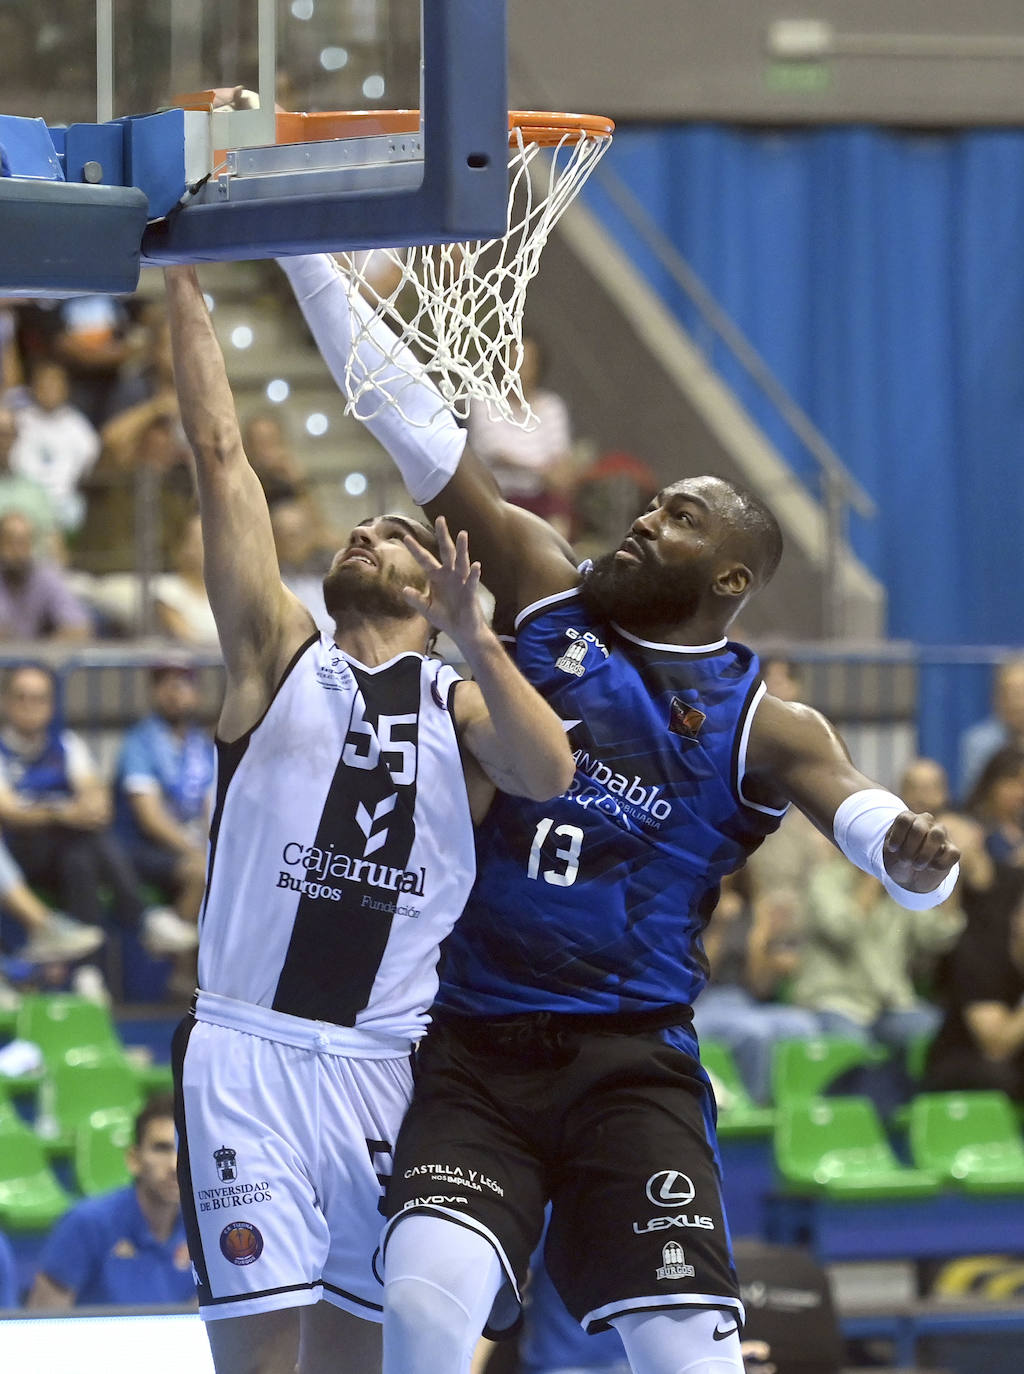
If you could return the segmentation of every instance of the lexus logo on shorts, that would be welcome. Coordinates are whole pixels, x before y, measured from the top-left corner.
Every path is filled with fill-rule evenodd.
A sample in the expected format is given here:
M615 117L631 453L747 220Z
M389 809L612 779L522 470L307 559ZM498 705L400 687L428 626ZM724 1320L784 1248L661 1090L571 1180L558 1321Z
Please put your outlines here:
M648 1180L646 1186L646 1196L658 1208L676 1208L686 1206L694 1199L695 1188L688 1176L676 1170L665 1170L657 1173Z

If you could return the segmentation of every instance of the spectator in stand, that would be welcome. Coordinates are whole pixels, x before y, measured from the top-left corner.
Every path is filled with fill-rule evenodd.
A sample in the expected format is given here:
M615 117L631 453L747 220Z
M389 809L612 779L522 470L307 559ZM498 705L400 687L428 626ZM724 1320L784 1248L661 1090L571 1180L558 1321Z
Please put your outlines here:
M996 752L1008 746L1024 749L1024 655L1005 660L998 668L995 675L991 715L968 728L961 736L959 744L959 797L966 798L972 794L985 765Z
M121 367L116 384L111 394L107 420L103 427L104 444L108 442L108 435L117 418L136 409L142 404L173 390L173 382L169 327L164 306L153 303L149 307L140 333L141 349Z
M328 566L343 537L328 525L307 474L291 448L285 425L285 416L278 410L259 410L249 415L243 427L243 440L247 454L251 454L250 463L257 474L271 510L280 505L292 505L301 512L306 528L306 541L310 557L320 555L325 557L324 572Z
M323 579L330 565L330 559L318 558L314 532L311 528L305 506L297 500L287 499L272 503L270 509L272 530L282 582L309 610L318 628L332 637L334 633L334 622L326 610L322 587Z
M1014 895L998 877L995 864L987 849L985 831L978 821L952 808L948 776L940 763L928 758L916 758L906 767L900 785L900 793L912 808L920 812L929 812L941 821L961 853L961 878L957 888L957 894L971 930L979 930L1000 915L1005 920L1014 901Z
M31 373L31 400L16 411L17 436L9 458L12 471L37 482L49 494L57 521L64 531L76 531L84 520L85 500L79 488L84 476L94 467L100 451L100 438L95 428L82 412L70 404L67 373L59 363L49 360L36 362Z
M1007 1093L1016 1101L1024 1104L1024 901L1020 902L1006 920L981 932L967 931L949 957L945 1017L927 1055L923 1086L929 1091L996 1090Z
M307 493L308 479L301 465L291 449L280 414L276 411L260 410L251 414L244 423L242 431L244 449L259 479L268 502L272 507L277 501L302 499Z
M983 767L967 803L967 811L984 827L986 848L1000 873L1006 875L1013 873L1024 875L1024 749L1008 746L995 752Z
M57 331L51 341L52 354L67 368L74 403L97 429L101 428L112 413L112 402L120 381L120 370L131 354L130 332L131 320L126 306L118 298L108 295L91 295L68 299L60 304L56 319Z
M830 858L815 869L809 884L805 938L793 988L794 1003L817 1014L820 1031L877 1043L903 1051L915 1037L933 1032L940 1021L938 1009L917 997L912 972L952 947L964 926L964 917L954 897L929 911L911 911L895 903L876 879L854 867L844 857Z
M92 953L104 943L105 935L100 928L83 924L49 908L29 886L6 845L0 840L0 908L20 926L26 939L13 950L18 959L28 964L74 963Z
M17 510L0 516L0 640L36 641L45 639L80 642L91 638L90 614L70 589L59 567L51 561L35 555L36 529L30 519Z
M136 1120L134 1143L125 1154L134 1183L125 1188L86 1199L74 1206L55 1226L41 1252L38 1270L26 1304L29 1309L65 1310L75 1306L185 1305L195 1302L195 1290L181 1213L176 1171L177 1152L172 1097L169 1093L150 1099Z
M16 1258L12 1246L6 1236L0 1233L0 1309L9 1310L19 1306L19 1299Z
M579 475L573 496L572 544L580 557L597 557L614 545L620 534L647 507L661 484L646 461L627 452L613 451L602 455Z
M713 918L703 936L711 971L710 983L697 1000L694 1010L694 1025L699 1039L719 1041L730 1050L749 1093L758 1103L771 1101L771 1064L774 1045L780 1039L809 1037L817 1033L817 1018L808 1010L771 1001L793 971L798 957L796 941L789 928L789 908L779 917L776 911L777 897L762 897L755 909L741 897L736 880L726 880Z
M50 496L46 489L34 479L13 471L10 464L11 453L17 436L17 425L14 411L0 403L0 517L11 511L18 511L31 521L36 531L40 553L54 557L63 556L63 545Z
M205 882L206 850L210 794L214 779L215 753L212 736L196 723L198 696L194 670L187 665L166 662L154 667L151 674L152 713L126 732L117 768L116 789L117 829L140 877L173 901L178 915L185 921L196 923Z
M175 395L163 394L117 417L104 431L104 451L86 485L87 505L86 521L76 541L76 565L96 575L137 573L147 559L155 572L169 568L183 530L196 505L194 466L181 430ZM134 614L134 601L126 612Z
M133 866L110 828L111 811L108 787L98 777L84 742L73 732L60 728L56 720L55 682L52 673L42 665L24 664L8 671L0 698L0 821L9 849L30 883L52 890L60 908L85 926L101 926L105 915L99 890L105 885L111 893L111 913L118 926L139 930L150 954L174 954L196 947L196 927L183 923L174 912L158 907L146 910Z
M196 647L219 648L217 628L206 592L203 570L203 544L199 514L194 514L188 520L182 533L174 561L175 572L163 574L154 580L152 588L158 622L165 635L179 643Z
M542 517L567 537L571 524L571 493L573 484L572 439L568 408L561 396L543 387L544 356L537 338L524 337L520 380L524 396L538 423L528 430L513 422L491 418L484 403L471 402L467 425L471 449L489 466L505 499Z
M17 300L0 298L0 396L21 384L22 378L21 358L17 338L17 321L13 306L17 304Z

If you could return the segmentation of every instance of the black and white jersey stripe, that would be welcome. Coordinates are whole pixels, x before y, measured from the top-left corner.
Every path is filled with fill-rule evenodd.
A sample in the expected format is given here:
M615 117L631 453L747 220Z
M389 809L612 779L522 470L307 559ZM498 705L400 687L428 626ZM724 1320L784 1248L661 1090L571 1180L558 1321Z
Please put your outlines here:
M218 783L212 828L208 888L203 910L199 963L200 988L291 1015L402 1036L421 1035L437 983L438 948L463 908L475 871L473 829L449 697L458 678L453 669L416 654L403 654L375 669L366 668L321 635L299 650L261 722L238 741L218 744Z

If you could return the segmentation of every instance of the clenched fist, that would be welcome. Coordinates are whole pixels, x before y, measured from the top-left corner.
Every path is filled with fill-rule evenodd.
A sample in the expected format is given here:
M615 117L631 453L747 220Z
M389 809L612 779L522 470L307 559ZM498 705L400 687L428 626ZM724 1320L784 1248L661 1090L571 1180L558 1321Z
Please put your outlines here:
M932 891L940 885L960 858L959 849L953 844L947 831L930 813L915 813L906 810L896 817L889 829L883 846L883 860L886 871L895 883L909 891L924 893Z

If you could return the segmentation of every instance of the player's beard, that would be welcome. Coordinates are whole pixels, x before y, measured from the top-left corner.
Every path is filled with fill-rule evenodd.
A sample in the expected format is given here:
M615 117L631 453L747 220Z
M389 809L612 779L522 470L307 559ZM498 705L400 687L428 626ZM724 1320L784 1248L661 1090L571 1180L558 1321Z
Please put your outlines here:
M638 562L620 559L612 552L595 559L591 569L584 575L580 590L583 605L597 620L613 620L627 628L637 630L684 623L695 616L700 607L707 573L694 563L666 569L645 557Z
M404 600L402 589L407 585L426 591L426 581L414 575L400 576L393 568L379 569L375 575L364 576L353 570L340 566L328 572L323 581L323 593L326 610L339 627L355 620L361 621L382 618L396 620L410 620L419 613Z

